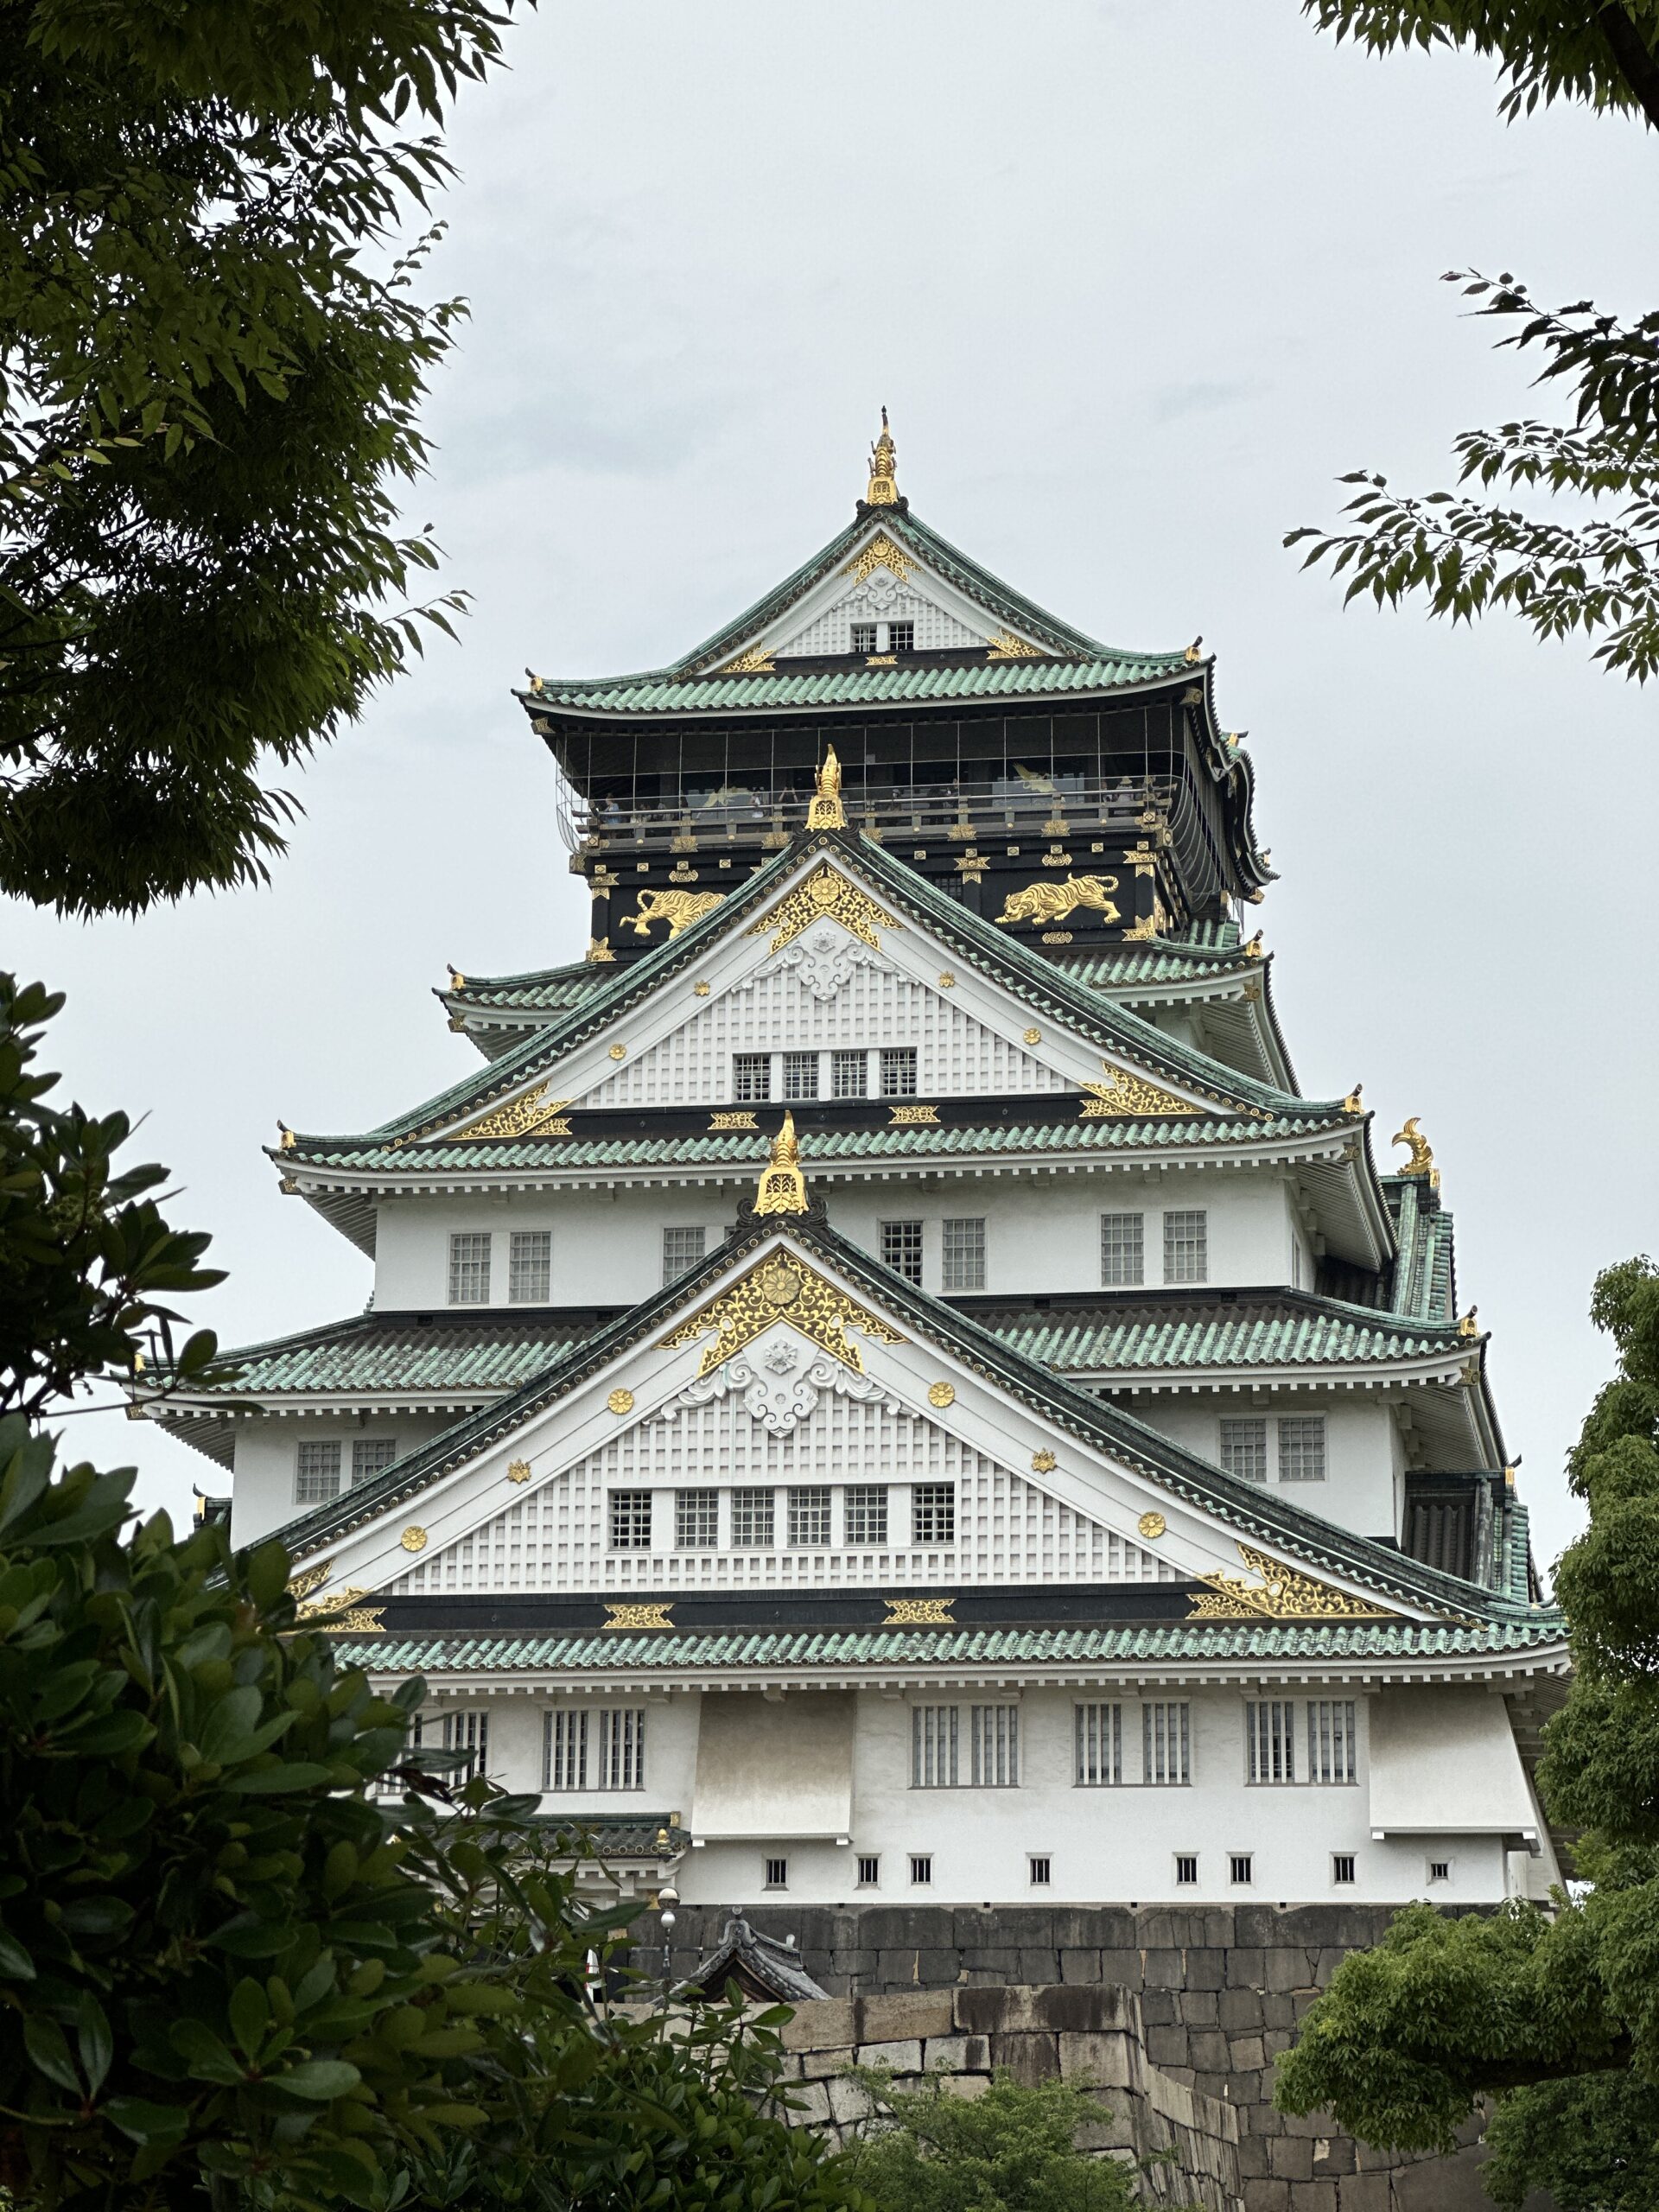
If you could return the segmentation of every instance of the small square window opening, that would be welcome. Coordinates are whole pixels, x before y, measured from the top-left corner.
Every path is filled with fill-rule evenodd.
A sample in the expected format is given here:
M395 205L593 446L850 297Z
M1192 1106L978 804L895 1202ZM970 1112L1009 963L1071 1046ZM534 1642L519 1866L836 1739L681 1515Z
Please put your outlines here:
M612 1491L609 1502L609 1547L613 1551L632 1550L650 1550L652 1542L652 1493L648 1489Z
M851 652L855 653L873 654L877 651L878 626L873 622L855 622L851 625Z
M887 650L892 652L908 652L914 650L914 625L912 621L889 622L887 628Z
M819 1055L815 1052L787 1052L783 1056L783 1096L785 1100L795 1102L815 1101L818 1096L818 1072Z
M1176 1854L1174 1859L1174 1880L1177 1886L1196 1885L1198 1879L1198 1859L1197 1854Z
M1357 1878L1356 1855L1351 1853L1334 1853L1332 1859L1332 1878L1333 1885L1346 1885L1354 1884Z
M1248 1886L1253 1883L1253 1853L1231 1853L1230 1857L1230 1883L1236 1886Z
M931 1886L932 1880L932 1858L931 1854L912 1854L910 1859L910 1876L912 1886Z
M1453 1863L1451 1859L1430 1858L1427 1862L1427 1880L1432 1885L1444 1885L1451 1882Z
M918 1545L944 1545L955 1542L955 1487L953 1483L918 1484L912 1490L912 1542Z
M918 1053L915 1046L882 1047L880 1052L880 1094L883 1098L913 1097L918 1092Z
M764 1886L768 1890L782 1890L787 1888L788 1862L785 1858L769 1858L764 1861Z
M880 1255L883 1262L916 1287L921 1287L923 1273L923 1224L919 1221L884 1221L880 1224Z
M861 1888L874 1888L880 1885L880 1856L860 1856L857 1864L857 1886Z
M836 1050L831 1054L831 1095L835 1099L861 1098L868 1095L868 1053L861 1050Z
M705 1256L707 1231L703 1225L665 1227L663 1231L663 1281L664 1286L671 1284Z
M1052 1860L1048 1855L1033 1855L1028 1860L1030 1885L1034 1886L1047 1886L1051 1885Z
M739 1053L733 1056L732 1096L735 1102L753 1103L768 1101L772 1094L772 1056L768 1053Z

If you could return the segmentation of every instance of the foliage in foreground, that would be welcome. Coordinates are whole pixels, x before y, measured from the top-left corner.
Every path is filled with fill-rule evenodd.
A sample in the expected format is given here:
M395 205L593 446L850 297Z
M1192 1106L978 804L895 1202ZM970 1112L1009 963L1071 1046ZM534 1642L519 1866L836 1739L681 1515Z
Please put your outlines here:
M261 783L264 765L290 766L336 731L419 645L420 613L445 626L456 597L411 611L404 594L436 562L429 537L397 534L395 488L427 459L417 414L427 376L448 347L459 304L416 301L416 256L393 263L386 247L448 171L437 133L457 89L499 60L505 13L488 0L355 0L314 10L271 0L16 0L0 11L0 889L74 912L133 912L192 888L253 880L278 849L290 802Z
M1138 2202L1129 2168L1115 2157L1093 2157L1076 2147L1079 2133L1099 2130L1109 2115L1087 2087L1052 2079L1028 2087L1000 2072L983 2094L969 2100L952 2094L941 2077L918 2092L896 2092L888 2075L874 2069L853 2071L891 2125L860 2139L845 2157L856 2184L886 2212L1128 2212Z
M715 2006L677 2024L616 2013L594 2000L626 1914L589 1909L533 1807L477 1779L451 1791L444 1755L404 1752L418 1679L386 1698L339 1658L324 1618L302 1618L278 1543L235 1554L216 1525L177 1540L162 1514L132 1529L131 1472L57 1466L53 1441L17 1410L0 1417L0 1793L9 1847L0 1858L0 2190L24 2212L308 2212L346 2202L391 2212L464 2204L472 2212L646 2212L668 2202L700 2212L863 2212L823 2148L766 2108L780 2073L775 2026ZM173 1232L146 1192L161 1171L115 1169L124 1121L52 1107L34 1065L40 1027L60 1001L0 977L0 1291L7 1402L36 1407L49 1390L125 1371L157 1317L156 1296L218 1279L197 1266L206 1239ZM391 1769L402 1798L371 1787Z
M1446 1919L1423 1904L1398 1916L1379 1948L1348 1957L1305 2018L1299 2043L1279 2061L1278 2102L1293 2113L1326 2108L1363 2141L1402 2148L1444 2150L1482 2097L1496 2096L1486 2185L1500 2204L1517 2207L1529 2189L1548 2189L1565 2212L1651 2212L1659 2202L1659 1270L1644 1256L1605 1270L1596 1283L1592 1317L1615 1341L1620 1371L1598 1395L1568 1464L1573 1488L1589 1503L1589 1527L1560 1561L1556 1588L1567 1618L1576 1675L1565 1707L1549 1724L1539 1783L1552 1819L1585 1832L1575 1855L1589 1891L1547 1912L1521 1904L1492 1916Z
M1596 637L1595 659L1641 682L1659 671L1659 311L1622 321L1583 301L1556 309L1540 308L1516 278L1453 271L1446 281L1459 283L1504 326L1500 345L1539 354L1538 384L1567 397L1568 423L1518 419L1461 434L1454 444L1460 491L1401 495L1377 473L1356 471L1341 480L1361 486L1345 507L1348 527L1292 531L1286 545L1313 540L1303 561L1348 576L1346 600L1370 595L1379 606L1419 597L1433 614L1466 622L1496 607L1512 610L1541 638ZM1502 108L1511 118L1560 98L1659 123L1659 6L1655 0L1610 0L1573 10L1543 0L1304 0L1319 26L1383 53L1405 46L1465 48L1497 60L1509 84ZM1567 499L1566 517L1510 505L1503 494Z

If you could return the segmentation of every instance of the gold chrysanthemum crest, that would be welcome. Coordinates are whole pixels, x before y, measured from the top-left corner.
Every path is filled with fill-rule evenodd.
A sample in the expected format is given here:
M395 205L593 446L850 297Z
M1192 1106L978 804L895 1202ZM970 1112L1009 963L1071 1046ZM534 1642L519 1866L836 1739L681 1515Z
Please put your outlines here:
M768 952L779 952L817 920L828 917L873 950L880 950L879 928L902 929L903 924L830 863L824 861L791 890L760 920L751 925L747 934L757 936L774 931Z
M715 1340L701 1352L698 1373L705 1376L736 1355L763 1332L781 1319L855 1372L864 1372L860 1350L844 1333L853 1328L873 1342L894 1344L906 1340L885 1322L791 1252L775 1250L662 1340L660 1349L681 1348L712 1333Z

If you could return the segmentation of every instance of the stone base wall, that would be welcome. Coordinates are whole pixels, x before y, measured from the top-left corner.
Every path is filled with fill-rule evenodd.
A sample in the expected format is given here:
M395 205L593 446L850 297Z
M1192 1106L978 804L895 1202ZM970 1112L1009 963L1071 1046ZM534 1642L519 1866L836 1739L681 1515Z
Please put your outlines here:
M833 1998L871 1999L918 1991L1031 1993L1113 1990L1136 1999L1147 2069L1238 2115L1237 2170L1243 2212L1491 2212L1477 2173L1476 2129L1452 2158L1414 2159L1370 2149L1319 2115L1300 2120L1272 2108L1274 2058L1292 2043L1300 2018L1348 1951L1377 1943L1393 1909L1365 1906L1085 1907L745 1906L742 1912L760 1932L783 1939L792 1935L807 1969ZM683 1977L715 1941L733 1907L680 1905L673 1934L672 1972ZM644 1917L633 1963L652 1977L663 1971L655 1916Z
M1242 2212L1244 2202L1238 2165L1239 2115L1231 2106L1182 2086L1149 2063L1139 2000L1122 1988L1099 1986L1029 1989L978 1987L830 1999L800 2006L783 2032L798 2121L843 2144L874 2109L864 2090L845 2076L850 2064L886 2068L899 2089L919 2088L925 2075L946 2068L950 2094L982 2095L999 2069L1030 2083L1058 2075L1096 2088L1104 2111L1101 2127L1084 2132L1079 2148L1143 2162L1139 2190L1146 2203L1211 2212Z

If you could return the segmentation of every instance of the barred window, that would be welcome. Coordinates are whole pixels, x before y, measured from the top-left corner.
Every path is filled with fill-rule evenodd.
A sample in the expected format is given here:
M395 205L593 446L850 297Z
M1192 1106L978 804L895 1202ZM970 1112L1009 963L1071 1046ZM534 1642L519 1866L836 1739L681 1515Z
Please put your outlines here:
M486 1304L490 1300L491 1236L488 1232L452 1234L449 1240L448 1302L453 1305Z
M548 1791L573 1791L585 1789L588 1785L588 1710L549 1710L544 1718L543 1771L543 1788Z
M1230 1882L1236 1886L1250 1885L1253 1882L1253 1853L1231 1853L1230 1857Z
M783 1056L783 1096L787 1101L813 1101L818 1097L819 1055L815 1052L787 1052Z
M388 1438L359 1438L353 1440L352 1464L352 1483L353 1487L369 1479L394 1463L397 1455L396 1440Z
M1122 1705L1115 1702L1078 1704L1074 1709L1075 1747L1075 1782L1077 1786L1117 1786L1122 1783Z
M914 623L909 620L892 622L888 624L887 650L893 652L907 652L914 650Z
M1164 1280L1166 1284L1205 1283L1207 1280L1207 1212L1204 1210L1178 1210L1166 1212L1163 1218L1164 1236Z
M881 1546L888 1541L888 1491L885 1485L849 1485L845 1493L845 1543L850 1547Z
M775 1514L775 1494L771 1488L737 1488L732 1493L732 1545L738 1548L771 1548L774 1543Z
M831 1094L834 1098L861 1098L868 1095L868 1053L862 1050L836 1050L831 1056Z
M954 1706L921 1706L912 1708L912 1786L918 1789L957 1787L958 1779L958 1708Z
M1138 1285L1144 1281L1144 1217L1139 1213L1109 1213L1101 1216L1102 1257L1102 1282L1104 1287Z
M1143 1740L1143 1782L1153 1786L1183 1786L1191 1783L1191 1738L1189 1703L1183 1701L1154 1701L1142 1706Z
M717 1547L719 1491L715 1489L692 1489L676 1491L676 1548L680 1549L714 1549Z
M1265 1483L1268 1477L1267 1423L1265 1418L1223 1419L1220 1423L1220 1463L1224 1471L1239 1478L1258 1484Z
M954 1543L956 1504L954 1483L918 1484L912 1488L912 1542L917 1545L946 1545Z
M645 1788L645 1714L643 1709L626 1707L602 1709L598 1713L598 1770L595 1787L607 1791L631 1791Z
M1357 1859L1354 1853L1334 1853L1332 1857L1332 1879L1334 1885L1353 1885L1357 1878Z
M975 1787L1017 1787L1018 1783L1018 1733L1019 1707L1009 1705L970 1707L970 1732L972 1751L972 1778Z
M1279 1476L1280 1482L1323 1482L1326 1476L1325 1424L1323 1416L1282 1417L1278 1422Z
M486 1772L488 1752L488 1715L486 1712L448 1713L442 1717L441 1733L442 1748L446 1751L461 1755L457 1764L447 1769L442 1778L453 1789Z
M873 622L855 622L851 625L851 651L855 653L873 654L877 649L877 625Z
M768 1101L771 1096L772 1058L770 1053L740 1053L734 1056L732 1092L733 1098L739 1103L756 1103Z
M986 1285L986 1225L983 1217L945 1219L943 1224L942 1288L946 1291L968 1292L983 1290Z
M1294 1783L1294 1706L1290 1700L1249 1701L1245 1702L1247 1782L1252 1784L1286 1784Z
M1174 1857L1174 1882L1180 1886L1196 1885L1198 1879L1198 1860L1197 1853L1177 1853Z
M857 1886L861 1888L874 1888L880 1885L880 1859L879 1855L860 1855L857 1863Z
M652 1543L652 1492L648 1490L620 1490L611 1492L609 1503L609 1548L613 1550L649 1550Z
M702 1225L665 1227L663 1231L663 1282L666 1287L705 1257L706 1230Z
M770 1890L783 1890L788 1887L788 1860L783 1857L768 1857L764 1859L764 1888Z
M812 1486L788 1490L788 1538L791 1547L825 1547L830 1542L830 1491L828 1487Z
M296 1499L297 1504L315 1504L332 1500L339 1494L342 1450L339 1442L302 1442L297 1448Z
M915 1046L880 1047L880 1095L885 1098L914 1096L918 1090L918 1054Z
M911 1882L913 1886L930 1886L932 1880L932 1859L931 1854L912 1854L910 1858Z
M509 1262L509 1300L512 1303L546 1303L550 1296L551 1233L547 1230L522 1230L511 1233Z
M908 1221L885 1221L880 1224L880 1255L883 1262L916 1287L921 1286L923 1268L923 1224L920 1220Z
M1312 1783L1325 1784L1351 1784L1357 1781L1356 1733L1356 1706L1353 1700L1308 1700L1307 1712L1308 1775Z
M1051 1884L1052 1860L1049 1855L1032 1855L1028 1860L1030 1885L1033 1886L1046 1886Z

